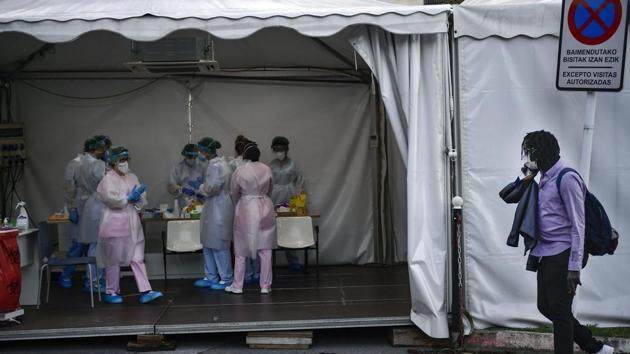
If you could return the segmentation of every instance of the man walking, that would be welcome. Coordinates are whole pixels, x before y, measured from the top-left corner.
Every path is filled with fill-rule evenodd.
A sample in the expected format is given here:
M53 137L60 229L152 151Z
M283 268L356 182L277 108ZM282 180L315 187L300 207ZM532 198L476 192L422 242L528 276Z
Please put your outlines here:
M573 172L568 172L562 177L560 187L557 187L556 179L562 170L570 166L560 158L560 150L556 138L546 130L527 133L522 144L522 157L526 169L534 173L541 171L538 198L538 226L539 236L538 241L530 254L538 259L537 289L537 303L539 311L553 323L555 354L572 354L574 340L584 352L606 354L613 353L614 349L595 339L589 329L578 322L572 314L572 303L578 285L581 285L580 272L584 256L585 214L584 204L586 188L579 175Z

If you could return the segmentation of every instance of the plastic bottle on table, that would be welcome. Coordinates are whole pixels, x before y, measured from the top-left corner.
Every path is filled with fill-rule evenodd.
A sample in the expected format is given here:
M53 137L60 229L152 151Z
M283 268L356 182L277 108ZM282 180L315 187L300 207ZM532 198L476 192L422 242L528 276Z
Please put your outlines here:
M26 203L21 201L17 204L16 209L19 209L19 213L17 217L16 226L19 230L24 230L28 229L29 223L28 215L25 208Z

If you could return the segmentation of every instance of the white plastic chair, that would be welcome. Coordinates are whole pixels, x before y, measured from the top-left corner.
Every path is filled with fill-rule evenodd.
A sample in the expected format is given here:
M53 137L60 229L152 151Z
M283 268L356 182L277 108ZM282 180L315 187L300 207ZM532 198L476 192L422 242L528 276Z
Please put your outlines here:
M184 253L197 253L203 249L203 246L200 241L200 220L176 220L167 222L167 231L162 233L163 249L164 280L167 281L167 254Z
M316 271L318 279L319 277L319 226L313 227L313 218L309 216L296 217L293 216L289 217L276 217L277 242L279 249L287 249L304 250L305 264L304 272L308 271L308 251L313 249L316 253ZM273 262L275 268L275 255Z
M302 217L278 217L276 220L278 246L283 248L296 249L306 248L315 245L315 242L313 230L312 218L307 216Z
M181 253L184 252L194 252L202 249L203 247L200 241L200 220L187 220L185 221L171 221L167 223L166 244L166 248L168 251Z

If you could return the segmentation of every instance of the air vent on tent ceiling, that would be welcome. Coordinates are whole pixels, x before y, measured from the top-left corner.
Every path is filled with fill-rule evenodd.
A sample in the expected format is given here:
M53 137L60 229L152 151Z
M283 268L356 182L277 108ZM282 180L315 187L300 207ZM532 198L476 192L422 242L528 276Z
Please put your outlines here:
M125 66L133 72L148 74L182 74L207 73L219 70L218 62L214 60L200 59L202 60L188 61L137 61L124 63Z

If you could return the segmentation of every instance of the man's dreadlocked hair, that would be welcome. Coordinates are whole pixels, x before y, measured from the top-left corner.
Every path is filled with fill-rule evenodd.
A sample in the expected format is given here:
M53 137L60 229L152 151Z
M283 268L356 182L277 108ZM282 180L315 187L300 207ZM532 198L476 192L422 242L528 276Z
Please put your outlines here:
M522 144L522 153L530 155L530 159L536 162L539 169L543 171L543 172L549 170L560 158L560 150L558 142L554 135L549 132L543 130L527 133Z

